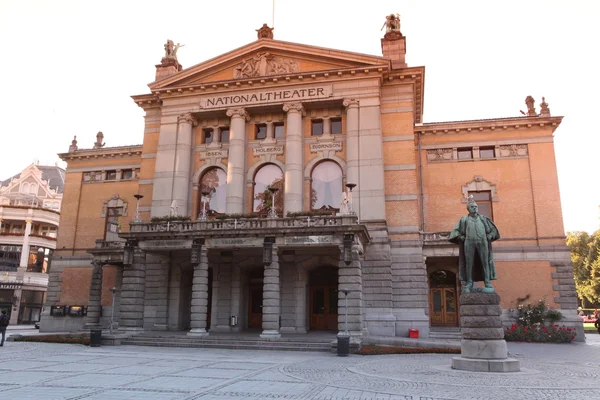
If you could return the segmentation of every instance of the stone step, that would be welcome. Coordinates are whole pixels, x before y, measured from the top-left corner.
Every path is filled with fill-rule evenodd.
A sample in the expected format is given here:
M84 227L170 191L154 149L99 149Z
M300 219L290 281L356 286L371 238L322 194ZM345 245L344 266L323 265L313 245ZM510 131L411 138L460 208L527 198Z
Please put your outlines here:
M303 343L264 341L235 341L215 340L211 341L207 340L183 340L185 339L171 340L176 338L161 338L164 340L154 340L157 338L130 338L122 342L123 345L132 345L162 347L176 347L199 348L213 348L236 349L259 350L275 350L298 351L319 351L330 352L332 349L331 343Z
M456 332L450 331L430 331L429 336L430 339L438 339L457 340L461 340L462 336L460 331Z

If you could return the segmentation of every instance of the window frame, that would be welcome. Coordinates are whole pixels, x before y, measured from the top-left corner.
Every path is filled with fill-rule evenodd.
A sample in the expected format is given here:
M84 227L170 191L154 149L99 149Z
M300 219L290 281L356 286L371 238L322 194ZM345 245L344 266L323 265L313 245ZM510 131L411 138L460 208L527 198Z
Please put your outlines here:
M334 135L338 134L342 134L343 132L342 118L340 117L330 118L331 128L331 134ZM339 123L339 132L336 132L334 129L334 124L336 124Z
M257 140L265 140L267 137L267 126L268 125L260 123L262 124L256 124L255 127L255 134L254 139ZM264 137L259 137L259 133L261 132L264 127Z
M496 157L496 150L494 146L484 146L479 148L479 155L480 159L495 159ZM483 152L488 151L492 150L492 156L490 157L484 157L482 156Z
M461 148L457 148L457 158L459 161L462 160L473 160L473 148L471 147L465 147ZM461 153L466 153L468 152L470 156L461 158Z
M220 127L219 140L222 143L229 143L230 139L230 126ZM226 140L224 140L225 135L223 134L226 133L227 133Z
M311 119L311 136L322 136L324 133L324 120L322 119ZM320 133L315 133L315 127L316 125L320 125Z
M285 138L285 126L284 122L274 122L273 125L273 135L275 139L281 139ZM277 133L277 128L280 127L281 127L281 136L278 136Z
M478 204L476 205L480 206L480 204L489 204L490 215L486 215L481 213L482 212L478 213L485 216L489 218L493 221L494 219L493 203L492 196L492 192L489 190L483 190L479 191L468 191L468 196L474 195L473 200ZM483 200L475 198L476 193L477 194L487 194L488 199L483 199Z
M202 131L202 143L205 144L210 144L214 142L214 129L212 128L203 128Z

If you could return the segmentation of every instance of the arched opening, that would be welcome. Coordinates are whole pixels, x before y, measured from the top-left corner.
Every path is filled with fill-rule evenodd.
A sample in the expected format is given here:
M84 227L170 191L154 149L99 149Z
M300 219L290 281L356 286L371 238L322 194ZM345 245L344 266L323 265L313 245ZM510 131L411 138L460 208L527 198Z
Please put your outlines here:
M217 167L212 167L205 171L200 179L198 197L199 210L198 214L201 214L204 206L208 215L212 215L226 212L226 195L227 177L225 171ZM204 193L208 193L205 200L203 201Z
M253 207L253 211L259 213L266 213L272 208L272 194L269 190L269 188L274 188L278 189L275 195L275 210L281 215L283 208L284 179L282 170L276 164L266 164L259 169L254 176Z
M430 301L430 316L432 326L457 326L458 322L458 312L456 282L456 274L448 270L437 270L429 273Z
M334 161L326 160L316 165L312 171L311 176L311 210L339 210L343 191L342 178L343 175L341 167Z
M338 269L333 267L321 267L310 272L309 281L309 290L310 294L309 309L309 321L311 330L325 330L338 331Z

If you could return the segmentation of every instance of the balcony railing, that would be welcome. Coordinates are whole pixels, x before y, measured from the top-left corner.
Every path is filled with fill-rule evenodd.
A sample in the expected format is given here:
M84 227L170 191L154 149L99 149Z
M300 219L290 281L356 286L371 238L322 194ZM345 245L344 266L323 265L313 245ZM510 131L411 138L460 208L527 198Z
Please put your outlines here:
M176 221L145 223L130 223L130 233L190 232L207 231L242 230L277 229L325 227L337 227L357 225L358 221L357 217L353 215L343 216L318 216L283 218L246 218L200 221Z

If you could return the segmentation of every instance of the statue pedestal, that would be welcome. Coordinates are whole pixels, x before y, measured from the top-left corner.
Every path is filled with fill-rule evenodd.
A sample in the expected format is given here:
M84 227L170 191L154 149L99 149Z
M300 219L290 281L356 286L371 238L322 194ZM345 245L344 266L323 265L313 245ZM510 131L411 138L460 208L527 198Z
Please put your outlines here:
M473 292L475 293L463 293L460 298L461 331L462 335L461 346L461 356L452 358L452 369L480 372L520 372L520 363L517 359L508 358L507 347L504 337L504 331L500 317L502 312L498 293Z

